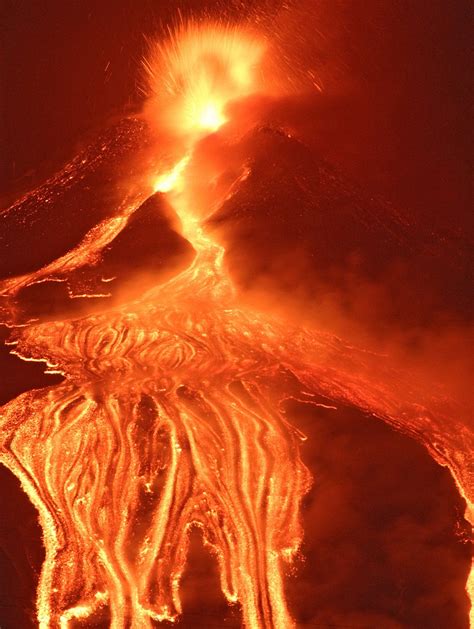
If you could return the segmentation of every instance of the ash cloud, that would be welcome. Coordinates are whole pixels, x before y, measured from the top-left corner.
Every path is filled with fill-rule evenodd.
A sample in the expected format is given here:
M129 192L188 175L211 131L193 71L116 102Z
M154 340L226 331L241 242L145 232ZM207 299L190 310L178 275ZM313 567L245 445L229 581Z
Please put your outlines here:
M349 407L328 408L292 401L286 405L288 419L309 436L305 456L315 476L315 484L307 499L304 511L305 541L302 549L305 559L288 586L289 594L300 614L301 627L329 625L394 629L409 627L467 627L467 598L462 586L470 566L469 526L462 517L464 507L448 471L435 463L421 445L387 427L376 418ZM328 405L328 400L320 399L321 403Z

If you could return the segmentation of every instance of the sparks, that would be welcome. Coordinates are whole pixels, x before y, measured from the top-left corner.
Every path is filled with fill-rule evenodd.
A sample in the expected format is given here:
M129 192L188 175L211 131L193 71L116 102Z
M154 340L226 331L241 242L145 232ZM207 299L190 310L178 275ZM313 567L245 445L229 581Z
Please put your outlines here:
M240 99L262 89L262 81L258 69L265 51L265 42L248 31L238 27L214 23L192 23L177 29L166 42L153 45L150 54L144 64L150 97L147 108L151 119L155 119L158 126L179 135L193 138L217 130L227 121L226 108L233 100Z

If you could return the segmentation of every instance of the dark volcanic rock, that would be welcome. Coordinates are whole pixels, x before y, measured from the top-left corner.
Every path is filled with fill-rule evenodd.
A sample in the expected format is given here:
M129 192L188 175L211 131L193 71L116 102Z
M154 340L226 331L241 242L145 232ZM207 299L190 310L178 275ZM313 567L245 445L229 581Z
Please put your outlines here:
M64 275L24 287L12 300L17 322L35 318L46 320L61 316L71 317L106 308L123 300L133 298L182 269L193 260L194 251L190 244L172 228L173 214L161 194L155 194L144 202L129 218L127 224L113 240L102 249L99 261L92 265L84 265Z
M140 150L144 150L148 142L145 123L131 118L122 120L99 136L95 142L81 152L57 174L37 189L28 194L0 214L0 279L32 272L60 257L77 245L89 230L99 222L118 213L118 208L125 195L124 190L116 185L123 178L133 176L135 160L131 160Z
M361 192L302 143L277 130L262 128L245 138L238 150L251 170L249 175L207 223L226 245L226 260L233 275L242 287L251 288L264 286L291 296L294 292L316 301L329 293L336 296L340 307L351 310L361 293L369 286L377 293L377 304L373 304L375 318L381 316L416 324L431 318L434 311L447 308L458 314L466 312L468 305L467 277L468 261L468 246L459 235L433 234L430 225L422 224L390 206Z
M291 611L300 627L429 628L468 629L468 600L463 587L470 567L469 527L462 516L464 505L447 470L434 462L423 447L405 435L398 433L376 418L355 408L343 406L329 399L312 397L321 407L290 400L284 406L290 422L309 436L303 450L305 461L315 475L315 483L304 501L303 516L305 534L302 552L286 581L286 591ZM7 505L0 528L0 625L8 629L36 627L34 608L35 589L44 555L36 512L10 471L0 466L0 489ZM184 629L199 627L241 627L239 607L227 605L220 591L217 562L203 547L199 537L192 535L187 567L183 579L183 616L178 625ZM108 627L110 623L96 624L88 621L87 627Z
M129 284L136 276L145 274L150 276L151 282L166 269L175 270L177 265L181 266L191 261L194 251L189 242L172 229L171 222L172 211L166 204L161 194L156 194L145 201L139 209L131 215L127 225L110 244L105 247L102 253L102 260L96 268L102 275L117 276L113 286Z

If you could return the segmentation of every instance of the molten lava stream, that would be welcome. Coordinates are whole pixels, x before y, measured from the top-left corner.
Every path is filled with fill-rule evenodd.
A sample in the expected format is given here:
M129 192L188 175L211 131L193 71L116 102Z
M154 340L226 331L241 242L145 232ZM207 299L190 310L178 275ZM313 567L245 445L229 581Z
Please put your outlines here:
M319 392L369 408L394 424L404 408L404 428L420 434L429 421L393 395L391 391L354 373L351 368L330 368L319 359L319 351L333 344L336 352L348 351L341 343L241 307L223 264L224 249L207 235L194 208L188 187L187 170L198 142L226 121L226 103L257 90L254 68L265 50L261 42L234 28L194 26L181 29L168 46L157 48L148 66L151 78L166 76L164 95L159 89L150 102L150 112L162 105L164 125L179 137L183 152L168 173L157 173L150 187L167 194L181 221L182 232L197 252L190 268L129 304L79 319L34 324L18 329L14 336L19 357L46 361L51 369L64 373L65 381L59 385L26 393L4 406L1 416L1 459L19 479L40 514L46 553L38 590L38 619L41 629L72 627L79 618L86 622L107 605L112 629L146 629L154 621L173 620L181 613L180 582L186 562L191 527L200 527L204 540L218 560L222 591L230 603L240 603L245 626L251 629L287 629L294 626L284 595L284 571L301 545L300 504L312 481L299 455L300 436L279 411L279 400L287 393L287 373L307 391ZM451 467L462 489L464 485L459 455Z
M58 358L65 373L73 373L71 381L48 390L26 393L5 409L4 434L8 434L7 464L21 480L41 513L47 552L39 589L39 619L42 626L66 625L72 617L86 617L108 600L113 627L147 627L150 619L173 619L181 610L178 588L185 562L190 527L197 524L220 562L222 589L229 601L240 601L247 627L288 627L292 624L286 608L282 584L282 565L298 547L301 536L298 518L300 500L310 484L308 474L298 457L297 436L274 408L270 385L278 367L250 348L261 340L251 333L256 322L238 311L190 310L190 302L173 308L144 305L138 313L114 313L77 322L36 327L43 341L65 351ZM66 355L71 368L61 362Z

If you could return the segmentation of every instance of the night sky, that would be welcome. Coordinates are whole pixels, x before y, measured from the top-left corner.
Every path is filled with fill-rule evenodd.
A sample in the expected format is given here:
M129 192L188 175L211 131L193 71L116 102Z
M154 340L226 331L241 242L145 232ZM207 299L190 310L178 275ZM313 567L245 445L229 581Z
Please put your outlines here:
M470 3L466 1L397 1L371 0L355 3L342 0L289 3L287 10L282 2L198 2L114 1L26 2L7 0L2 3L2 139L1 188L6 192L25 190L51 172L74 152L86 133L101 127L109 118L140 102L137 67L146 47L145 38L159 34L181 8L183 15L236 16L259 22L270 35L277 35L294 65L288 71L296 73L306 66L320 75L325 89L320 98L310 99L303 121L307 138L356 180L369 185L372 192L434 220L467 221L470 207L469 171L470 143Z

